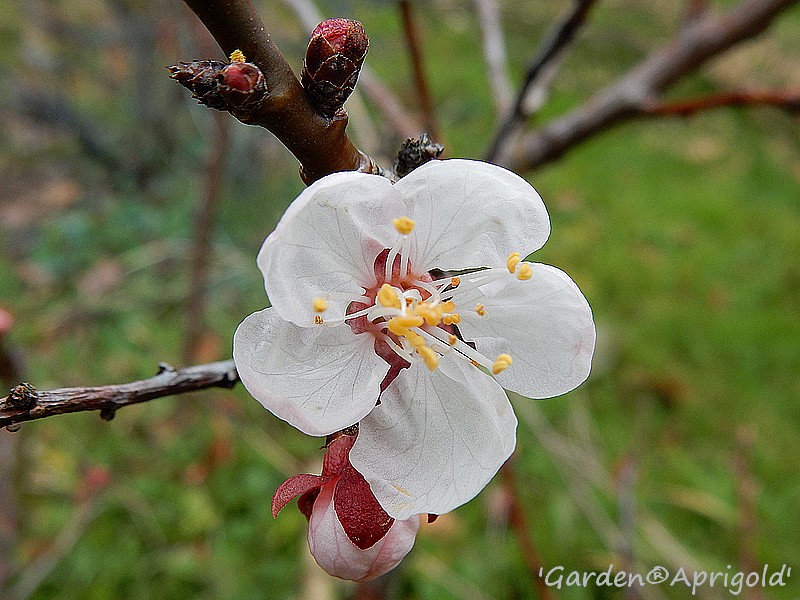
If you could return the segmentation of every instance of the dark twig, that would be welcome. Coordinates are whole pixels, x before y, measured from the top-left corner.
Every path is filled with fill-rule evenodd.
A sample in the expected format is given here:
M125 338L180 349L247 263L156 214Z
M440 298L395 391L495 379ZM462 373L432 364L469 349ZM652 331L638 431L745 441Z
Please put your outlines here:
M398 0L402 19L405 38L413 73L415 89L423 119L423 124L429 134L435 139L440 139L436 117L424 67L421 46L421 42L418 25L414 13L411 0Z
M63 388L47 391L39 391L28 384L21 384L12 390L12 394L0 400L0 427L14 426L19 423L67 413L98 410L102 419L110 420L119 408L157 398L215 387L231 388L239 381L233 360L229 360L177 369L163 363L157 375L148 379L122 384L80 388Z
M510 513L509 518L511 527L516 536L531 578L537 591L539 600L552 600L553 596L540 573L542 562L538 552L533 542L523 505L521 500L512 457L500 470L502 483L510 501Z
M719 55L738 43L756 36L768 28L775 17L792 5L797 4L799 0L744 0L738 5L720 16L707 15L700 18L692 25L681 30L677 38L664 47L654 52L633 69L578 108L537 131L528 134L517 142L503 144L496 156L496 162L518 172L536 168L559 157L582 141L621 122L647 114L647 109L662 92L682 77L698 68L709 59Z
M586 20L587 14L596 0L575 0L569 13L552 30L539 47L536 55L527 68L523 83L518 93L512 109L500 126L487 153L487 160L495 161L502 145L508 140L522 123L530 116L530 111L526 104L532 90L536 84L545 78L551 66L557 64L563 54Z
M726 92L698 98L672 102L656 102L644 106L642 110L643 114L654 116L690 116L700 111L726 107L749 107L762 105L767 106L772 106L796 113L800 112L800 90L793 91L738 91Z
M513 92L508 73L506 54L506 46L501 24L499 0L473 0L481 30L484 54L487 70L487 78L490 84L495 108L499 116L505 115L511 108L513 101Z
M206 166L200 202L196 209L191 256L190 285L186 305L186 332L184 356L187 363L197 359L198 346L206 331L206 303L209 263L211 258L212 236L216 210L220 200L224 175L225 160L228 152L230 120L223 113L213 112L214 127L210 142L210 155Z
M273 133L300 161L303 180L310 183L330 173L347 170L358 170L375 173L379 170L374 161L355 147L345 132L347 117L328 119L319 113L309 100L288 63L269 34L251 0L185 0L186 4L195 12L227 55L239 49L249 63L253 63L264 76L269 94L257 110L249 111L247 123L264 127Z

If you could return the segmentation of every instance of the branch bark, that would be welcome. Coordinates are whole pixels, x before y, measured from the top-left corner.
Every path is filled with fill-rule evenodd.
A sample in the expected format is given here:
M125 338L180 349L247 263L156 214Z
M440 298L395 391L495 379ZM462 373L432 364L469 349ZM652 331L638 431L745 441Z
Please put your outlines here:
M356 148L345 132L347 117L328 119L322 116L309 101L299 81L264 25L251 0L185 0L186 4L194 11L227 55L238 49L242 51L248 60L259 68L266 79L268 94L260 108L249 115L248 124L259 125L269 130L291 151L301 164L301 174L304 181L310 183L330 173L348 170L357 170L375 173L378 169L374 161Z
M228 360L178 369L162 363L159 372L152 378L123 384L80 388L63 388L47 391L37 391L28 384L21 384L12 390L12 394L0 400L0 427L15 427L20 423L60 414L99 410L101 418L109 421L119 408L157 398L216 387L229 389L239 381L233 360Z
M647 114L648 107L653 105L660 94L679 79L738 43L756 36L768 28L774 18L799 0L745 0L737 6L720 16L705 15L681 30L670 44L654 52L641 63L608 87L598 93L583 105L539 130L526 135L517 144L507 144L497 153L497 163L519 172L537 168L559 157L573 147L591 136L616 124Z

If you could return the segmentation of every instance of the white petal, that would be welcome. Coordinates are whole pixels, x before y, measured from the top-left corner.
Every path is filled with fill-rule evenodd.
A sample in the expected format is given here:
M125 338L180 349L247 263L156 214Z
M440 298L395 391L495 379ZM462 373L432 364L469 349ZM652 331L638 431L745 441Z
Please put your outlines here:
M381 396L381 403L360 424L359 435L350 455L351 463L367 480L376 498L390 516L401 519L420 513L443 514L469 501L483 489L512 452L515 444L516 418L504 391L493 379L468 362L450 353L440 359L439 368L431 372L423 366L414 366L401 372Z
M302 326L311 326L314 320L313 299L334 292L361 295L364 287L374 286L374 260L381 250L394 244L397 234L391 220L402 215L404 210L400 197L387 178L355 172L342 172L324 177L307 188L289 207L273 233L265 240L258 257L258 264L264 276L266 289L273 306L283 318ZM323 316L342 316L349 301L329 301L329 308Z
M406 556L413 546L419 525L419 519L416 515L404 521L395 521L385 536L368 549L362 551L350 541L337 517L332 499L335 484L330 484L323 487L314 504L309 524L308 535L309 548L317 563L329 574L336 577L357 581L366 581L379 576L391 570Z
M388 369L388 364L375 354L372 335L355 335L348 326L304 328L282 320L271 308L249 315L239 326L234 336L233 355L241 381L253 397L274 414L309 435L327 435L358 422L374 407L380 392L380 384Z
M545 398L559 395L574 389L588 377L595 344L595 329L589 304L575 283L562 271L554 267L538 263L529 263L533 271L532 279L522 282L506 271L506 277L476 291L465 304L481 303L485 306L486 315L480 318L473 310L459 309L462 320L459 328L465 340L475 342L479 352L492 359L503 353L511 355L513 361L510 367L497 376L497 381L505 388L531 398Z
M395 187L403 196L409 209L409 216L417 222L412 236L416 247L411 261L416 273L422 273L434 268L447 270L481 266L496 267L504 265L509 254L516 251L524 256L540 248L548 238L550 230L549 217L540 196L524 179L506 169L484 162L452 159L431 161L418 168L398 182Z

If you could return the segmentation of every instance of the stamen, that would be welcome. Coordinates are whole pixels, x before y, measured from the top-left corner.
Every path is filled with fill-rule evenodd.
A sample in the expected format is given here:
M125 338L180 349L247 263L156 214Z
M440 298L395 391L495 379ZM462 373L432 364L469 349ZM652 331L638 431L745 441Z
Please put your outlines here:
M476 305L474 309L477 314L482 317L486 315L486 310L484 305L480 303Z
M500 354L497 358L493 365L491 370L492 374L496 375L506 369L511 365L513 361L511 356L507 354Z
M416 352L420 355L430 370L432 371L436 369L438 365L438 355L428 346L423 345L416 348Z
M423 331L441 341L451 346L462 355L471 360L476 367L480 365L490 370L493 366L493 362L463 341L456 339L455 343L451 344L452 338L450 334L438 327L424 326Z
M393 219L392 223L398 232L403 235L408 235L414 229L415 225L415 221L407 217L402 217Z
M414 315L402 315L400 316L396 316L390 319L387 323L389 330L396 335L401 336L406 336L409 332L410 327L418 327L422 325L424 321L422 317Z
M319 315L315 315L314 320L314 324L318 325L322 325L324 322L323 318Z
M522 263L519 267L517 274L517 278L523 281L531 279L533 274L532 269L529 263Z
M508 256L507 263L507 269L512 275L515 271L517 266L521 260L521 255L517 252L513 252Z
M450 346L454 346L458 340L457 336L450 333L448 342Z
M314 298L313 303L313 310L316 312L323 312L327 310L328 306L327 301L323 298Z
M391 307L399 309L401 308L401 302L397 290L388 283L384 283L379 290L376 298L379 304L385 307Z
M450 281L450 284L452 288L456 288L457 287L461 284L461 279L458 277L452 277Z

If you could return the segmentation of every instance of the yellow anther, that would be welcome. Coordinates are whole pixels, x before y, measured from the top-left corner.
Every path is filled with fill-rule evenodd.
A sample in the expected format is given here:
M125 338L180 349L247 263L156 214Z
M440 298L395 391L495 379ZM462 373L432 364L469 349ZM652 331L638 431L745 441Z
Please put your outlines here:
M428 367L431 371L435 370L438 365L438 355L429 347L424 345L416 348L416 352L421 356Z
M531 279L533 274L532 269L529 263L522 263L519 267L517 273L517 278L523 281Z
M451 301L447 301L441 304L441 306L443 311L446 312L453 312L456 308L455 304Z
M398 232L403 235L408 235L414 229L415 225L415 221L407 217L402 217L393 219L392 223Z
M486 314L486 310L484 306L484 305L480 303L476 305L474 309L476 313L480 316L485 316Z
M385 307L401 308L401 303L397 292L389 283L384 283L378 292L377 297L378 303Z
M458 277L452 277L451 280L451 284L450 284L452 288L458 287L461 283L461 279Z
M456 335L450 334L448 339L449 343L450 346L454 346L457 343L458 339Z
M422 325L424 321L422 317L414 315L401 316L392 317L387 323L388 329L397 336L405 336L412 332L408 331L412 327L418 327Z
M514 273L518 264L519 264L521 260L521 255L517 252L512 252L508 257L507 262L507 266L509 273Z
M229 58L232 63L242 63L246 62L245 56L240 49L236 49L230 54Z
M500 354L497 358L493 365L491 370L494 375L498 374L509 367L512 363L512 357L507 354Z
M417 348L425 345L425 341L423 337L415 332L409 330L405 335L405 337L409 342L413 348Z
M426 302L421 302L416 305L416 313L423 318L428 325L435 326L441 322L442 318L442 305L432 305Z
M445 315L442 320L443 324L447 325L451 325L460 323L462 317L456 313L452 313L454 314Z
M314 298L313 303L313 310L316 312L324 312L328 307L327 301L322 298Z
M319 325L323 324L324 322L323 318L319 315L315 315L314 320L314 324Z
M406 306L410 306L413 303L414 299L410 297L406 297L405 300Z

